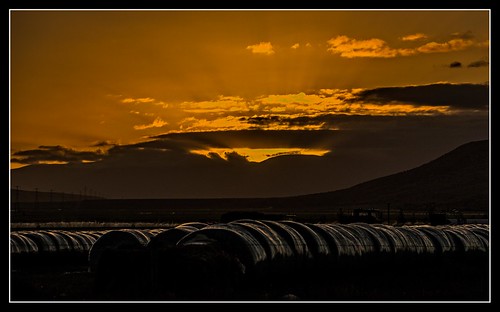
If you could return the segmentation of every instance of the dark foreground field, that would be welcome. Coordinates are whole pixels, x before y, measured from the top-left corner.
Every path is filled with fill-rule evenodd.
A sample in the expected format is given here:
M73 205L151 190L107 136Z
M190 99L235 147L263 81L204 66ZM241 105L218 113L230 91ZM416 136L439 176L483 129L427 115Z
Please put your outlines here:
M212 273L206 274L206 264L177 254L168 277L163 276L159 281L161 292L150 289L140 281L150 278L137 270L138 263L129 263L124 257L122 262L116 264L119 270L131 270L104 285L99 280L97 273L89 272L85 257L66 259L59 256L50 258L12 259L10 298L13 302L32 301L81 301L85 302L102 301L181 301L185 302L200 301L287 301L291 300L310 301L424 301L489 301L489 274L488 255L484 253L469 253L450 256L432 257L369 258L341 261L333 267L324 270L320 266L273 276L272 272L264 275L254 275L251 279L231 280L223 274L228 268L220 267L211 269Z

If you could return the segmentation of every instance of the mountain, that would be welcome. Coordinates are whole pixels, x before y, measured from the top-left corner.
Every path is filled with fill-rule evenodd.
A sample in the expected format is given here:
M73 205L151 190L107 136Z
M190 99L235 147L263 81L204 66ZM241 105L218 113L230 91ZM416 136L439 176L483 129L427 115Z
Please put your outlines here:
M366 205L389 204L401 207L421 207L428 206L446 209L459 209L479 211L488 211L489 203L490 176L489 157L489 140L472 142L462 145L434 160L413 169L371 180L345 189L329 192L294 197L294 201L307 202L311 205L326 203L333 206L352 205Z
M14 189L11 194L15 209L11 211L12 222L72 221L129 222L187 222L195 220L218 221L227 213L238 211L243 212L260 212L269 215L295 215L297 219L312 222L335 220L340 209L346 212L354 208L368 208L383 209L389 204L394 213L401 209L406 213L413 212L421 215L431 208L444 211L457 210L466 214L486 216L489 212L490 169L489 142L485 140L472 142L462 145L434 160L412 169L375 179L336 191L289 197L235 198L160 198L98 199L95 191L84 188L84 193L56 193L38 192L36 201L33 193ZM310 161L309 158L288 157L286 162L289 168L298 161ZM268 169L276 169L277 159L267 162ZM294 181L293 172L282 178Z

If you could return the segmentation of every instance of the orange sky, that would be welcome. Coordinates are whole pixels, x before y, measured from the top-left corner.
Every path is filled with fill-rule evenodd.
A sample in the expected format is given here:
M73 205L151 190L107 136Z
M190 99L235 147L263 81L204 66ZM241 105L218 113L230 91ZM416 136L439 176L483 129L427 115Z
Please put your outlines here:
M154 136L181 133L244 130L348 130L351 126L324 120L327 115L335 120L335 116L476 116L487 118L487 109L445 101L428 103L423 99L414 100L398 93L415 88L450 88L463 85L481 86L489 83L489 10L419 11L337 11L333 10L281 11L257 10L222 11L166 10L134 11L81 11L11 10L10 70L11 155L16 155L12 167L20 167L20 152L58 146L80 152L105 151L109 147L147 142ZM237 151L228 143L224 148L214 146L191 150L199 154L218 153L223 157L225 152L236 151L252 161L260 161L283 152L324 155L328 148L295 146L276 141L276 145L263 147L240 144ZM377 90L393 87L385 99Z

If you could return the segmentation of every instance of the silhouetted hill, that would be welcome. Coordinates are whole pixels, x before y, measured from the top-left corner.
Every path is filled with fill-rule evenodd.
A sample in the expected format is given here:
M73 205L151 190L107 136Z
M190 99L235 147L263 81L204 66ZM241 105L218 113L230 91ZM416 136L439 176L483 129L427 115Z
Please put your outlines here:
M336 220L341 208L343 212L362 207L367 208L384 209L390 202L391 212L394 218L401 208L408 217L416 214L421 220L431 207L439 211L451 211L455 209L469 215L485 217L489 212L489 145L487 140L472 142L461 146L432 161L413 169L371 180L345 189L329 192L290 197L232 198L184 198L172 199L150 198L122 199L99 199L95 197L81 197L84 193L71 196L53 193L50 201L50 193L40 193L36 204L34 200L34 192L20 193L18 205L16 190L12 191L13 210L11 212L11 222L74 221L127 222L160 222L219 221L227 212L257 212L273 215L291 216L305 222L320 222ZM293 169L314 158L294 155L285 159L290 172L284 179L295 181ZM276 169L277 160L270 160L265 163L267 170Z
M444 209L456 209L488 211L489 205L489 147L488 140L466 143L436 159L416 168L365 182L346 189L323 193L294 197L298 201L313 203L323 203L327 202L331 205L376 204L395 204L401 207L421 207L426 205Z

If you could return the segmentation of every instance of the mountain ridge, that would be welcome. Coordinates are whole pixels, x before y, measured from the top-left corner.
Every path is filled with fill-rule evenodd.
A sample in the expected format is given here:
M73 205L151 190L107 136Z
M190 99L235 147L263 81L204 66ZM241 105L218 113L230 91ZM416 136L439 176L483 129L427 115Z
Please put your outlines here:
M267 216L292 216L298 220L310 222L332 222L338 219L339 212L347 212L355 208L385 209L389 203L393 215L398 212L424 220L426 213L432 210L452 212L457 211L473 218L489 218L489 149L488 140L466 143L439 157L415 168L374 179L341 190L297 196L257 198L150 198L107 199L87 198L96 192L90 189L82 194L70 196L66 194L40 192L38 198L23 202L21 198L17 199L16 188L12 190L11 222L86 221L113 222L187 222L195 220L206 222L219 222L225 214L233 212L259 212Z
M328 201L332 204L338 205L347 204L372 204L393 203L401 205L430 205L439 204L449 207L456 205L463 209L467 205L478 205L479 210L487 210L489 191L489 140L481 140L463 144L435 159L417 167L357 184L351 187L339 190L293 197L300 200Z

